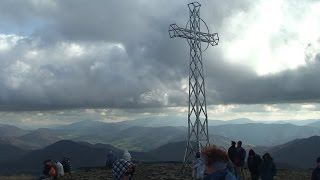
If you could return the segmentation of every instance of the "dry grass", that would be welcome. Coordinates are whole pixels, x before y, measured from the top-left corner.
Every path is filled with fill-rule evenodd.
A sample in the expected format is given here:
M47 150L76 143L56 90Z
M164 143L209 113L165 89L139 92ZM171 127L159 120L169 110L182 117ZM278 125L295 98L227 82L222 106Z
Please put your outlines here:
M186 169L186 173L182 176L180 172L181 164L167 163L162 163L152 164L145 163L141 164L137 164L136 172L133 180L191 180L191 169ZM59 180L112 180L111 170L104 167L90 167L86 168L82 168L73 174L69 175L59 178ZM311 179L310 175L312 174L310 170L303 171L285 170L279 170L275 180L304 180ZM29 175L21 175L17 176L0 176L0 180L33 180L37 178ZM250 180L250 176L248 171L246 170L245 175L246 173L246 180Z
M132 180L192 180L191 175L191 169L186 169L186 172L183 176L179 171L181 167L181 164L170 164L161 163L157 164L138 164L135 175ZM66 176L60 179L67 180L112 180L111 170L104 168L85 168L78 171L74 174ZM311 179L310 174L311 176L311 171L303 171L283 170L279 170L275 180L304 180ZM246 180L250 180L250 174L246 169Z
M16 175L12 176L0 176L0 179L3 180L35 180L36 178L36 177L28 175Z

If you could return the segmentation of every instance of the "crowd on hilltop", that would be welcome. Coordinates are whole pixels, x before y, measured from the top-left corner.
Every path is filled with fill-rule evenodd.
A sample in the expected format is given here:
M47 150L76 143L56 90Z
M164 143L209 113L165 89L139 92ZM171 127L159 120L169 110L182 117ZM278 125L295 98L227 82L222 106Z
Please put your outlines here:
M244 171L245 161L246 160L251 180L273 180L277 173L277 169L272 157L269 153L265 153L262 157L252 149L250 149L247 156L246 150L242 146L242 141L235 142L231 141L231 147L227 150L213 145L205 148L200 152L196 152L196 157L192 164L192 174L193 180L245 180L246 176ZM130 180L134 175L137 166L133 163L131 155L128 150L124 150L123 156L118 159L116 155L112 150L107 153L106 163L106 167L112 170L112 180ZM66 173L72 173L72 168L71 163L69 158L64 158L62 162L51 160L47 160L43 162L44 167L43 174L40 179L44 179L57 178L64 175ZM313 171L311 180L320 180L320 157L316 160L317 166Z
M248 169L250 173L250 178L252 180L273 180L277 173L277 169L272 157L269 153L265 153L262 157L258 154L252 149L250 149L247 156L246 150L242 146L242 142L240 141L236 142L232 141L231 146L227 151L223 148L219 148L214 145L203 149L201 153L199 151L196 155L196 158L193 163L192 166L193 171L192 174L194 180L244 180L249 178L245 176L244 168L246 159ZM317 161L317 167L313 171L311 180L320 180L320 156Z
M244 170L245 162L247 154L245 149L242 146L242 142L240 141L236 142L232 141L231 146L227 152L225 149L212 146L205 148L201 153L197 153L197 157L193 164L193 176L194 180L242 180L246 179ZM262 158L251 149L250 148L247 159L247 164L250 174L252 180L257 180L261 178L261 180L273 180L273 178L276 174L277 170L272 158L269 153L264 154Z

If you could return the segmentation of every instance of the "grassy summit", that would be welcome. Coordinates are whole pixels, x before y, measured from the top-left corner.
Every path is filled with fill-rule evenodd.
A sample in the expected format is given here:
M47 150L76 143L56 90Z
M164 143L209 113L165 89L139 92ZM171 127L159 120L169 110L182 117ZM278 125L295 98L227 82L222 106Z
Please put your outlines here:
M181 167L181 163L138 163L137 166L136 172L133 180L187 180L192 179L191 174L191 169L187 169L185 175L177 175ZM62 180L112 180L111 170L109 170L104 167L91 167L93 168L87 167L89 168L82 168L74 174L63 177ZM275 179L282 180L303 180L310 179L311 171L281 170L279 170L277 175ZM246 171L246 176L248 180L250 175L248 171Z

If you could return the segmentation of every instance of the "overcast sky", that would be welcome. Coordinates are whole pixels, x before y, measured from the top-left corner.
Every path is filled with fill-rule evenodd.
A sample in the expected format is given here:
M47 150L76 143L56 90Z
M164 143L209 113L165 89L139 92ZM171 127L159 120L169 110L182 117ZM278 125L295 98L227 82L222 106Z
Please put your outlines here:
M49 124L60 123L69 120L86 119L81 114L96 113L99 120L123 120L142 115L165 115L170 114L185 115L188 97L188 81L189 47L185 39L170 39L168 33L169 24L176 23L183 28L188 20L188 1L154 0L79 0L75 1L57 0L0 0L0 119L3 123L15 118L18 124L27 118L28 122L42 121ZM203 0L201 10L201 17L207 23L211 33L215 32L219 33L220 41L218 46L210 47L203 54L208 110L210 119L229 119L246 117L258 120L301 119L320 118L320 80L320 0L315 0ZM74 114L60 118L51 114ZM47 118L34 118L39 116L46 116Z

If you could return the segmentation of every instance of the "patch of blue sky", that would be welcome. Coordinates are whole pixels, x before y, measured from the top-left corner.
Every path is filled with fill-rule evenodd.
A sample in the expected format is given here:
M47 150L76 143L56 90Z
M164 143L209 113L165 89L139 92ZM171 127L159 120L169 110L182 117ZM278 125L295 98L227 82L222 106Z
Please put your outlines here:
M44 28L49 22L48 19L40 18L34 18L24 22L12 22L4 20L5 21L0 21L0 34L15 34L21 36L30 36L30 35L37 30Z

